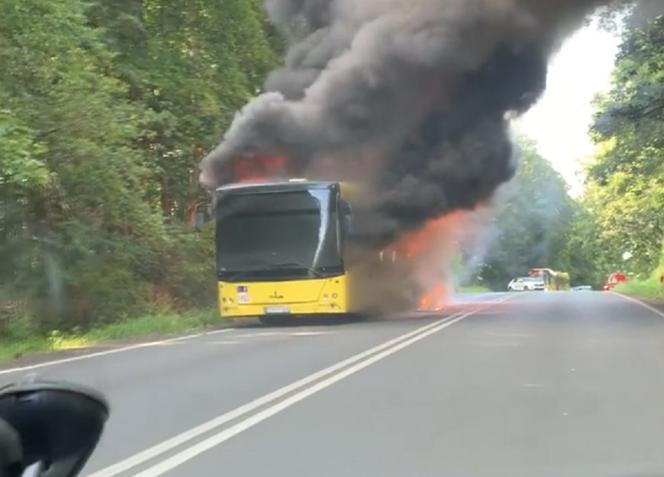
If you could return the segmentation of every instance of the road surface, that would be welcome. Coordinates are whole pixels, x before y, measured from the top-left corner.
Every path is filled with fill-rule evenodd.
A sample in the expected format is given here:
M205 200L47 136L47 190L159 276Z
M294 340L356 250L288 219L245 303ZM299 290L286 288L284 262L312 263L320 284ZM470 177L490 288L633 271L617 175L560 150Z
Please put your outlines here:
M467 296L459 306L441 313L417 317L390 317L384 321L276 328L244 327L98 353L92 356L25 369L0 369L0 383L19 379L28 374L72 380L101 388L112 403L112 416L100 445L83 474L96 477L127 476L275 476L664 476L664 316L617 295L587 292L553 293L494 294Z

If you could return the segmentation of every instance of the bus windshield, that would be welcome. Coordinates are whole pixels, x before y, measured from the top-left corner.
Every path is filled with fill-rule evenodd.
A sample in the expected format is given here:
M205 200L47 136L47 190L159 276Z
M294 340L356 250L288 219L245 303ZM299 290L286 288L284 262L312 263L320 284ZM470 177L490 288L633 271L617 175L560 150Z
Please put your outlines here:
M296 191L251 193L244 192L222 194L217 204L217 266L219 278L228 281L293 279L327 277L342 273L342 265L338 233L339 227L335 193L330 188L312 188Z

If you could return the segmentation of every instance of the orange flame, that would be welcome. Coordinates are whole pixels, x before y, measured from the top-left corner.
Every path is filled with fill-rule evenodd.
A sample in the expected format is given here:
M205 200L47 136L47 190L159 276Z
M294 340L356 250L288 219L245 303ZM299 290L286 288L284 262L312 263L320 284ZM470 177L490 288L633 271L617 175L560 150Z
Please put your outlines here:
M440 311L449 303L451 294L451 287L448 282L449 266L458 247L458 242L469 233L471 224L469 212L457 211L428 221L422 228L404 235L393 245L384 251L384 255L391 256L395 262L406 262L409 266L420 295L417 301L417 308L421 311Z
M238 158L233 161L233 173L235 181L242 183L265 182L269 180L288 177L292 174L291 166L287 158L282 156L273 156L262 154L258 154L253 156L246 156Z
M431 253L449 244L451 238L455 235L454 230L463 226L462 221L463 217L461 212L454 212L429 221L421 228L415 231L408 233L399 240L396 246L397 253L408 258L418 258Z
M447 286L442 282L436 284L421 296L418 305L418 311L441 311L449 301L449 291Z

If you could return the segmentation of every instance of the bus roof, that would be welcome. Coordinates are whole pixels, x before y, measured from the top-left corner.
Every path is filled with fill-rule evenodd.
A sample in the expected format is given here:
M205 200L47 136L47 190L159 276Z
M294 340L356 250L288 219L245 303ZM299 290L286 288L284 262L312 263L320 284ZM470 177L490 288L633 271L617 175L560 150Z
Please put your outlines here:
M325 189L340 185L338 182L326 181L306 181L298 180L296 181L285 181L262 183L238 183L226 185L216 189L217 192L245 192L250 193L254 192L259 193L289 191L298 191L316 188Z

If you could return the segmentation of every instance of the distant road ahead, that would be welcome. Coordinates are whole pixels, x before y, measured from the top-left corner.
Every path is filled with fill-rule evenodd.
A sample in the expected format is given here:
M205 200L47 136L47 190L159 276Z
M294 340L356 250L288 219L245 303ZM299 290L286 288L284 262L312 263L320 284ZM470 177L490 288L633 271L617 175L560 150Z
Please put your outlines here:
M436 316L386 317L385 321L277 328L242 327L31 369L0 372L0 383L18 379L29 373L87 383L105 391L113 407L111 420L99 448L87 468L87 476L108 477L116 475L225 476L645 476L664 475L664 316L614 294L573 292L475 295L464 297L462 304Z

